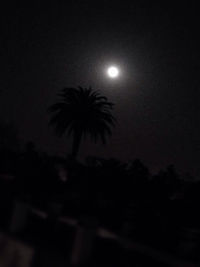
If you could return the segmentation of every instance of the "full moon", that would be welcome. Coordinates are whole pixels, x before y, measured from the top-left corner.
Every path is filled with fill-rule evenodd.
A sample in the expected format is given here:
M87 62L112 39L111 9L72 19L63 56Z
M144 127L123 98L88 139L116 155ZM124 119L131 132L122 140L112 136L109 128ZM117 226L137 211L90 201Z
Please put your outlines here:
M110 66L107 70L107 73L110 78L117 78L119 74L119 72L118 68L114 66Z

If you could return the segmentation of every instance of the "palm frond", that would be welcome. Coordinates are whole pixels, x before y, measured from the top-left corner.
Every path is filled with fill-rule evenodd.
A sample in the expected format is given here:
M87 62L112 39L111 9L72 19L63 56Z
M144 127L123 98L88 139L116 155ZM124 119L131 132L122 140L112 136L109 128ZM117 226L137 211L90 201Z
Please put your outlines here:
M114 104L108 101L106 97L101 95L99 91L94 91L91 87L85 88L78 86L78 88L69 87L62 89L58 95L60 100L48 108L48 112L52 115L48 123L54 127L56 133L60 136L66 133L69 135L73 134L79 131L80 134L89 135L96 142L100 138L103 143L106 143L106 138L112 133L111 129L115 124L116 121L112 114L112 111Z

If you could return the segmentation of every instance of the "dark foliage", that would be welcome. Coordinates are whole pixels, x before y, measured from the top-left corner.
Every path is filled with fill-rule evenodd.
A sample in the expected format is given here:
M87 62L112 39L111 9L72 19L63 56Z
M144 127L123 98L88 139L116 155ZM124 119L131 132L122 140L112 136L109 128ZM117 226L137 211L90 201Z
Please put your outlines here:
M66 88L59 94L60 100L49 108L49 112L53 115L50 120L50 125L54 126L56 134L60 136L66 133L73 136L72 156L75 157L77 156L79 148L81 141L84 136L89 135L92 140L96 142L100 138L104 144L106 140L107 135L111 135L111 128L114 124L114 118L111 112L113 105L111 102L109 102L105 96L100 95L100 93L89 88L77 87L79 88Z

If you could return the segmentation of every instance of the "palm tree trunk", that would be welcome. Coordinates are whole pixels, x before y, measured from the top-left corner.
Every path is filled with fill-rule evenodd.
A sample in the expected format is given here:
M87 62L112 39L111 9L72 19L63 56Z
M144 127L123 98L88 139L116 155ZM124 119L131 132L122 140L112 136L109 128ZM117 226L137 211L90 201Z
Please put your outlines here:
M73 137L72 152L72 158L75 159L76 159L79 151L81 140L82 135L81 134L80 132L75 132Z

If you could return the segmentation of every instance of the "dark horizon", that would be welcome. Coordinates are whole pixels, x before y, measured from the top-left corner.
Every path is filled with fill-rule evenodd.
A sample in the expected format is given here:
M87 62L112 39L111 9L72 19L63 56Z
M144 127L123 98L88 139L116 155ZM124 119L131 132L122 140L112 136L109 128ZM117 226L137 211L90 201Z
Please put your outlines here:
M1 26L1 69L0 116L2 120L14 121L18 129L21 139L25 141L33 140L39 149L58 154L67 154L71 149L71 141L67 137L60 139L54 136L53 130L48 127L49 118L47 112L48 106L56 102L58 92L65 87L89 86L107 96L109 100L115 103L114 114L118 120L118 124L106 146L92 144L89 139L81 146L80 155L81 159L88 155L93 155L101 157L114 157L124 161L140 158L151 170L156 171L173 163L181 173L188 171L198 177L200 173L199 163L200 153L199 101L200 95L198 86L199 82L199 67L198 10L196 4L169 5L136 3L127 1L122 3L101 1L100 5L69 2L65 4L21 6L16 4L11 10L9 6L2 7ZM111 81L103 74L104 66L113 62L119 65L123 71L122 76L118 81Z

